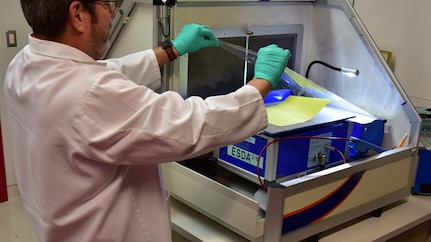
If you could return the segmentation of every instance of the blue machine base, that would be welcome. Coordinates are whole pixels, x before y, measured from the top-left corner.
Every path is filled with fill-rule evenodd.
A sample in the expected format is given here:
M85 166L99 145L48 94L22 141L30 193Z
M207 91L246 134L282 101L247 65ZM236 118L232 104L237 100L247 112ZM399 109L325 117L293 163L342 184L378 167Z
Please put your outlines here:
M428 150L422 147L419 151L419 161L417 171L416 178L414 186L412 190L412 194L431 195L431 150Z

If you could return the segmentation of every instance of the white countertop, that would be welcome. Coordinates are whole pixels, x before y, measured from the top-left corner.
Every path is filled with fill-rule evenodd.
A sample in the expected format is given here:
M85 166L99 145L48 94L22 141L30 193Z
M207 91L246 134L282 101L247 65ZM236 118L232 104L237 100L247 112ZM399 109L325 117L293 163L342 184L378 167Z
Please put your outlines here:
M381 217L371 217L368 215L352 220L348 225L344 224L321 234L320 242L344 242L348 237L350 242L376 241L386 241L411 229L431 219L431 196L417 195L411 195L404 199L384 208ZM171 218L174 230L186 238L192 241L228 242L231 241L239 242L247 240L207 217L177 201L172 198L171 205Z
M341 229L320 239L319 242L345 242L348 237L350 242L377 241L386 241L411 229L431 219L431 196L411 195L410 196L396 203L386 207L380 217L371 217L355 220L347 227ZM352 236L353 233L356 236Z

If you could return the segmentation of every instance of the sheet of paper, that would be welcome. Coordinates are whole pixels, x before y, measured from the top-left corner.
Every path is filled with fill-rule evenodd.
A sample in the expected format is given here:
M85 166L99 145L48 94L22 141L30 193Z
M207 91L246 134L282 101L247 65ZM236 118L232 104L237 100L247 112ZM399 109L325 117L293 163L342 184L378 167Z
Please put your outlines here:
M286 100L274 106L267 107L268 121L272 124L278 126L285 126L304 122L308 121L314 117L319 111L329 103L330 99L318 98L299 96L289 96Z

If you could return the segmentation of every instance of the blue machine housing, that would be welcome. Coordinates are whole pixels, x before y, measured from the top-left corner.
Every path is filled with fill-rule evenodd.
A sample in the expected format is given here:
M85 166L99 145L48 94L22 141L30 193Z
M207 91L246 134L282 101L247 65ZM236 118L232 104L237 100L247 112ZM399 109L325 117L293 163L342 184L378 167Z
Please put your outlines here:
M380 146L383 140L384 136L384 127L386 120L381 119L377 119L370 123L364 124L354 123L352 132L351 136L365 141L361 144L354 144L351 142L349 142L350 152L350 158L360 157L366 154L369 149L373 149L379 151L376 147L373 148L372 146ZM369 146L364 142L371 144Z
M308 137L320 136L321 137L348 137L349 126L347 122L341 122L339 123L334 123L327 127L323 127L316 130L301 132L297 134L291 134L282 138L278 145L277 170L277 174L276 178L287 177L293 175L300 175L304 172L318 170L343 161L343 157L339 154L330 150L329 147L333 147L345 153L347 140L316 139ZM263 168L260 174L265 174Z
M256 135L240 143L223 147L219 149L219 160L223 161L257 175L257 168L259 165L259 174L268 181L284 177L296 177L311 171L319 170L337 163L342 162L343 158L337 152L331 152L329 146L339 150L344 154L347 148L347 139L334 140L329 137L349 137L349 123L344 121L307 129L302 129L289 132L277 137L271 137L265 134ZM269 179L263 174L268 174L266 170L268 166L269 161L276 165L276 174L271 174ZM264 150L265 146L271 141L275 141ZM259 155L262 151L262 154L258 162ZM318 139L312 137L322 137Z
M288 131L284 133L279 133L275 136L269 133L255 135L240 143L223 147L219 149L218 158L222 161L255 175L259 174L265 180L271 182L281 178L294 178L326 168L362 157L371 149L377 151L383 139L384 131L384 120L379 119L367 124L363 124L353 123L345 120L341 121ZM335 152L336 149L341 152ZM265 147L270 142L271 144ZM353 141L350 139L354 137Z

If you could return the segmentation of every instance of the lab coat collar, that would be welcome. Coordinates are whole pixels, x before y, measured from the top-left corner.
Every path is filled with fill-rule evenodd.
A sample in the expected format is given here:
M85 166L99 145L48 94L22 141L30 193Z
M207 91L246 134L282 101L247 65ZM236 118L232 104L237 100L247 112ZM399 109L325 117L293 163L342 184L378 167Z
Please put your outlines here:
M82 63L93 64L97 65L106 66L106 63L96 61L91 57L85 53L78 49L68 45L53 41L39 39L35 37L33 37L31 33L29 36L29 44L31 51L32 51L41 55L53 57L54 58L71 60Z

